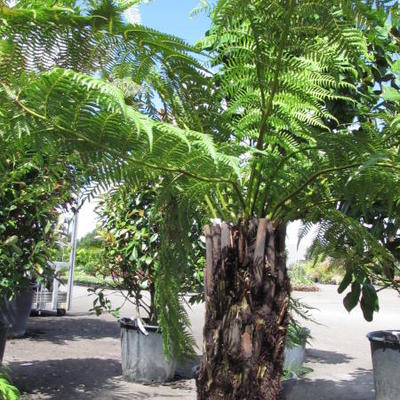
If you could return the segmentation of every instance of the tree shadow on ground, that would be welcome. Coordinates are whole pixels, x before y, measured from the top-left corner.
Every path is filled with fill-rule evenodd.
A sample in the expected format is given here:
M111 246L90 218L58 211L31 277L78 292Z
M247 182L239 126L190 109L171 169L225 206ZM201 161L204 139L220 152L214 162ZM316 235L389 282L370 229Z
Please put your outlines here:
M44 399L73 400L77 399L86 400L142 400L154 398L160 399L173 397L175 399L187 399L193 388L189 381L173 382L162 385L151 385L151 391L149 386L134 384L123 381L120 362L112 359L86 358L84 359L70 359L9 363L14 382L23 394L21 399ZM179 389L181 393L164 393L169 390Z
M363 369L357 369L356 371L349 374L341 380L324 378L311 379L303 378L299 380L292 393L287 400L338 400L374 400L375 398L373 382L373 376L371 371Z
M23 339L30 339L36 341L48 341L57 344L64 344L68 341L74 340L85 339L119 338L120 333L120 329L117 321L109 321L96 317L67 316L61 317L49 316L47 317L42 317L30 318L27 332Z
M121 375L121 365L117 360L107 359L87 358L89 359L69 359L40 361L9 363L14 382L21 392L33 394L38 398L61 399L96 399L94 393L99 390L112 389L116 386L112 379Z
M350 362L354 358L345 354L332 351L328 351L316 349L306 349L306 361L309 362L323 364L342 364Z

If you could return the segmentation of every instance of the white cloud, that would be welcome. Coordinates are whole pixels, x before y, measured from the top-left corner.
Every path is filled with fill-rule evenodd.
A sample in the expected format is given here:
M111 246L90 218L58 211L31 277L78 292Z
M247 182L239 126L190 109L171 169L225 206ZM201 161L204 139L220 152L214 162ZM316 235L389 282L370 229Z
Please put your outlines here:
M315 236L315 230L313 230L305 237L302 240L298 247L298 233L303 223L299 220L293 222L288 225L286 243L286 247L288 254L287 264L289 265L304 259L307 250L310 246Z
M96 228L97 222L97 216L94 210L98 202L97 198L90 201L86 201L82 207L79 211L78 223L77 232L77 238L79 239L89 233Z
M138 5L134 5L126 10L125 9L124 16L129 23L134 24L140 24L141 22L141 16L140 14Z

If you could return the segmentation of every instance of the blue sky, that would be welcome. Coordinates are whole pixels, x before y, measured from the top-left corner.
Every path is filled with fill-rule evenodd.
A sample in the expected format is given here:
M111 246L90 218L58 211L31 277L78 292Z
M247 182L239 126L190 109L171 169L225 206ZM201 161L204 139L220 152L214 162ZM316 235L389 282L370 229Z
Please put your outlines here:
M163 32L178 36L193 44L200 38L203 37L210 24L208 17L203 13L197 15L192 18L188 14L199 4L200 0L154 0L147 4L140 5L141 22L145 26L151 27Z

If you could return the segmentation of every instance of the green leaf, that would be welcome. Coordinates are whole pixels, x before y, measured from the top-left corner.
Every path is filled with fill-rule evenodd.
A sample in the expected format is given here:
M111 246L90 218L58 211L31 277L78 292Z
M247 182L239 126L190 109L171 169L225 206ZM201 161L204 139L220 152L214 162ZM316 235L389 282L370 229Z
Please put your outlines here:
M386 40L388 36L388 32L386 28L385 27L377 26L375 29L377 33L377 37L381 40Z
M343 303L347 311L350 312L357 304L358 303L361 291L361 287L360 283L356 282L353 282L351 287L351 291L347 294L343 300Z
M365 283L362 288L362 296L360 304L364 317L368 321L372 321L374 311L379 311L379 300L376 291L374 287L371 283Z
M338 292L339 294L343 293L345 289L349 286L352 281L353 274L351 269L349 268L348 268L344 277L340 285L339 284Z
M361 299L360 304L363 314L364 317L366 321L371 322L373 319L373 314L374 310L368 305L364 297L364 295Z
M15 235L8 237L5 242L4 242L2 246L12 246L16 244L18 240L18 237Z
M156 233L154 233L150 238L150 243L151 243L155 242L158 238L159 235Z
M137 260L138 256L138 252L137 247L134 247L132 251L131 256L129 258L130 262L131 261Z
M387 101L397 102L400 101L400 92L392 87L390 86L383 86L382 89L382 97Z
M52 225L50 221L48 222L47 223L44 230L45 234L48 234L50 230Z
M396 74L399 75L400 75L400 59L399 59L395 61L391 66L392 71Z

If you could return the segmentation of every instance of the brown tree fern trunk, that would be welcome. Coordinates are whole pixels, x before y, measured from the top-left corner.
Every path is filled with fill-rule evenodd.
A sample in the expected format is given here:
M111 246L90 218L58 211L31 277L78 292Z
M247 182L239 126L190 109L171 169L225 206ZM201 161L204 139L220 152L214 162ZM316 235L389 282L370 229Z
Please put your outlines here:
M205 228L207 251L207 259L205 275L206 315L204 330L204 352L197 383L198 400L279 400L280 384L280 377L283 367L283 355L288 319L288 310L290 286L286 269L285 245L286 225L276 226L265 219L247 221L236 226L230 226L224 223Z

